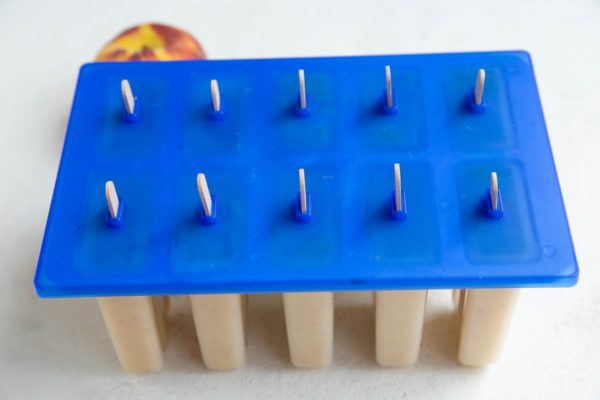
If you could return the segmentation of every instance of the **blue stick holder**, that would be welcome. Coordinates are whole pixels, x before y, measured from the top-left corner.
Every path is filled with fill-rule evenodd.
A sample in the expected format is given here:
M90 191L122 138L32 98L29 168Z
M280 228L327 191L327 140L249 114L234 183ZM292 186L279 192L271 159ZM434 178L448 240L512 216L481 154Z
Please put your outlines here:
M397 210L396 203L396 192L394 189L391 194L391 204L390 215L393 220L397 220L401 221L407 219L407 210L406 195L404 190L401 190L401 196L402 206L400 210Z
M206 214L202 205L200 207L200 222L205 225L212 225L216 223L217 204L216 195L211 195L212 205L211 210L211 214L209 215Z
M308 93L306 93L306 108L302 108L301 106L300 95L298 94L296 101L296 105L295 112L298 117L305 118L309 117L311 113L310 104L310 97Z
M306 212L304 213L302 212L301 199L300 193L297 193L295 218L297 222L303 223L307 223L311 222L312 216L311 196L308 191L306 194Z
M500 191L498 191L498 199L497 208L493 210L491 199L490 190L486 189L485 199L486 207L486 214L488 218L498 220L502 218L504 214L503 204L502 197Z
M142 111L142 104L138 97L134 97L134 112L130 114L130 112L129 114L125 108L123 111L123 118L125 122L130 123L134 123L139 121L141 117Z
M469 110L473 113L482 113L484 112L486 107L485 101L485 97L483 94L482 97L481 104L476 104L475 99L474 88L471 88L471 90L468 96Z
M223 96L224 95L221 95L220 100L220 109L221 110L217 111L214 110L212 102L210 103L209 110L209 116L211 120L216 121L222 121L225 117L225 102Z
M398 107L395 95L394 96L394 91L392 91L392 106L390 107L387 102L387 90L383 90L382 101L382 109L384 114L389 115L396 115L398 112Z
M114 219L112 216L109 209L107 209L106 214L106 223L107 227L112 228L118 228L122 226L123 216L124 212L125 204L122 198L120 196L119 199L119 208L118 208L116 217Z

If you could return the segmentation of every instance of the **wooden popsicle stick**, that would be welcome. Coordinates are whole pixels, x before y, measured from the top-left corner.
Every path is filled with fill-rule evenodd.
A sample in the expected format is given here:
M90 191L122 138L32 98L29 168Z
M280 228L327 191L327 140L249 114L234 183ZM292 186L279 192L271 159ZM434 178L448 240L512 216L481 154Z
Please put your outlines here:
M474 93L474 96L475 104L479 106L482 103L484 87L485 83L485 70L483 69L479 69L477 75Z
M109 211L112 218L117 218L119 207L119 200L114 183L113 181L107 181L105 184L105 195Z
M209 216L212 215L212 200L209 189L207 183L206 178L204 173L197 173L197 187L200 198L203 208L205 215Z
M401 175L400 167L399 163L395 163L394 166L395 189L395 208L397 212L403 211L402 210L403 206L402 201L402 195L401 190L402 192Z
M214 79L210 81L210 82L213 109L215 112L220 112L221 108L221 101L220 92L217 80Z
M388 109L393 107L393 99L392 84L391 69L389 65L385 65L386 86L386 101Z
M491 172L490 177L490 197L492 208L493 210L497 210L498 206L498 198L499 194L498 181L496 172Z
M298 170L299 178L299 189L301 206L301 210L302 214L306 214L307 210L307 203L306 186L304 169L302 168Z
M128 114L134 114L135 110L135 98L132 91L130 84L128 80L125 79L121 81L121 91L125 107Z
M307 108L306 91L304 70L302 69L298 69L299 90L300 108L304 110L305 109Z

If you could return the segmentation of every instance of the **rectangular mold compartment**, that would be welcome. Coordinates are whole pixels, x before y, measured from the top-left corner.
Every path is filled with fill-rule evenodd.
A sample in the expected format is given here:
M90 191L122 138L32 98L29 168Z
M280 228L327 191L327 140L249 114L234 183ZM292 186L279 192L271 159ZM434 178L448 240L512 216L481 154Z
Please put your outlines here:
M522 165L518 161L496 160L487 160L476 162L461 162L454 167L460 213L461 229L464 246L464 253L467 261L474 264L495 265L506 265L518 263L533 263L539 261L541 254L539 242L535 229L535 223ZM495 220L487 217L487 195L486 190L489 186L490 174L493 170L497 175L505 214L501 219Z

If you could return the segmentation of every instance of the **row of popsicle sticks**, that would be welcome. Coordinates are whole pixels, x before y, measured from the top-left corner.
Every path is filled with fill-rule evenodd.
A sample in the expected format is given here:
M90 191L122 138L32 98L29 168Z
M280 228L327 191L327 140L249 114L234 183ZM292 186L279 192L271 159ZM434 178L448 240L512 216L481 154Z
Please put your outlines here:
M168 296L131 296L127 297L100 297L98 301L112 341L120 361L125 370L135 373L152 372L161 369L163 364L163 351L167 342ZM483 366L496 361L500 357L504 341L520 289L472 289L453 292L460 324L459 342L457 358L461 365ZM235 294L190 295L197 336L204 363L208 369L223 370L241 368L245 363L247 295ZM397 291L374 291L375 321L375 357L380 366L402 367L414 364L418 359L425 316L427 290ZM290 360L295 367L316 368L328 366L333 360L334 292L312 292L308 293L283 293L283 301Z
M216 223L216 196L211 195L206 178L205 173L197 173L197 189L202 207L201 222L208 225ZM394 187L390 210L391 219L404 220L407 216L406 194L402 188L400 164L394 163ZM301 167L298 171L299 190L297 194L296 217L297 222L307 223L311 221L312 215L311 194L307 191L305 173ZM118 195L113 181L106 181L105 186L105 195L108 208L107 219L107 224L113 227L121 225L122 211L121 199ZM503 215L503 206L496 172L491 172L489 187L486 192L488 217L499 220Z
M139 117L137 104L138 100L134 93L128 80L125 79L121 81L121 91L124 103L126 120L130 122L136 121ZM396 114L398 108L393 90L391 69L389 65L385 65L385 91L382 103L382 109L385 114L391 115ZM296 112L299 117L308 117L310 114L310 109L309 98L307 94L305 74L303 69L298 69L298 84L299 86ZM470 101L470 109L474 112L482 112L485 107L483 95L485 80L485 69L479 69L476 77L475 84ZM211 113L211 118L217 120L223 119L225 115L222 99L217 79L210 80L210 86L212 102Z

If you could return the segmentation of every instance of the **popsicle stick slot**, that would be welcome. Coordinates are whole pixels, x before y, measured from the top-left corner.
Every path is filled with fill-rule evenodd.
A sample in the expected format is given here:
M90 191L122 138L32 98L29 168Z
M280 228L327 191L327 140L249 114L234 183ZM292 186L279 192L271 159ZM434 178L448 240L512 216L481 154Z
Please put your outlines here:
M484 69L479 69L477 75L476 79L475 86L470 96L470 108L472 112L479 113L483 112L485 109L485 103L483 94L484 90L486 74Z
M105 196L107 204L106 222L108 227L117 227L121 226L122 222L122 217L124 204L121 198L119 198L113 181L107 181L105 184Z
M298 222L307 223L311 221L311 207L310 194L306 190L306 185L304 169L302 168L298 170L299 182L299 191L297 195L296 215L296 219Z
M216 223L216 196L211 195L208 186L206 178L204 173L198 173L196 181L197 181L197 187L201 202L202 206L200 217L201 222L208 225Z
M402 186L401 172L399 163L394 163L394 189L392 193L391 200L391 218L395 220L403 220L407 218L406 196Z
M385 90L382 101L383 110L385 114L392 115L397 113L397 106L393 90L392 83L391 67L387 64L385 67L385 79L386 83Z

